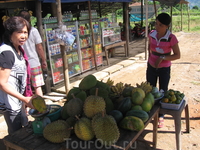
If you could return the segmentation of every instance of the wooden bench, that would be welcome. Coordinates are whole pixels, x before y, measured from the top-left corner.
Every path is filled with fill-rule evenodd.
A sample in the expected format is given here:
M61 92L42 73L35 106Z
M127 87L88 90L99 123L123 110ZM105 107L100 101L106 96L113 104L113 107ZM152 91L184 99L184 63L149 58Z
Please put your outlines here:
M103 51L104 50L107 63L108 67L110 65L108 55L108 50L115 47L120 46L124 46L124 53L126 58L127 56L127 46L126 41L119 41L121 42L114 43L103 47Z

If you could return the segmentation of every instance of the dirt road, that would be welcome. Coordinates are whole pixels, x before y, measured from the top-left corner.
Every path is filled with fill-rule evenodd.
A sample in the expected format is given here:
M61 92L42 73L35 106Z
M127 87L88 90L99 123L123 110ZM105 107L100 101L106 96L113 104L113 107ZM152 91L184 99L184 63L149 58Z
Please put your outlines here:
M184 92L187 98L189 104L190 118L190 134L183 133L181 137L182 141L182 150L200 150L199 138L200 140L200 113L199 115L200 90L200 34L194 33L188 33L180 32L175 34L177 35L181 52L181 59L174 61L173 62L171 70L171 78L169 88L177 90ZM135 86L136 84L146 80L145 76L146 68L146 60L142 59L144 60L139 60L131 66L126 67L119 71L113 74L109 77L116 82L122 82L131 84ZM174 122L171 116L165 115L164 128L158 129L158 134L157 149L172 150L176 149ZM0 124L1 128L0 137L0 150L4 150L6 148L1 144L3 136L7 135L7 128L5 123L3 117L0 117ZM144 42L136 44L133 42L134 45L129 45L133 48L130 50L132 55L138 52L144 52ZM152 124L149 124L146 129L147 132L141 135L147 140L152 140ZM146 144L140 144L137 150L150 150L151 148ZM183 118L182 123L182 131L185 132L185 122ZM181 116L184 118L184 111ZM107 78L104 79L106 82Z

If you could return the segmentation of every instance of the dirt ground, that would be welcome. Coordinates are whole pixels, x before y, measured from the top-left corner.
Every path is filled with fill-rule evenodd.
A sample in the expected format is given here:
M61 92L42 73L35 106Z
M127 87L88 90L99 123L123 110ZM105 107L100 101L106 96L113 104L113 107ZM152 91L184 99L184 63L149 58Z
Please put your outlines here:
M182 130L183 132L181 136L182 150L200 150L199 138L200 140L200 116L199 112L200 104L199 106L200 98L200 37L200 33L189 33L179 32L175 33L179 41L179 45L181 52L181 59L173 61L171 69L171 78L169 88L181 91L186 95L189 106L190 120L190 133L184 133L186 127L184 118L185 116L184 111L182 114ZM147 60L141 59L132 65L127 67L126 67L119 71L110 75L110 78L116 82L114 83L121 82L128 83L134 85L143 81L145 81L146 61ZM171 116L165 115L164 127L158 130L157 150L176 150L175 132L174 123ZM133 57L138 53L143 53L142 55L144 56L144 38L143 40L131 42L130 47L130 56ZM7 128L5 123L3 117L0 117L0 124L1 128L0 137L0 150L4 150L5 148L2 141L3 137L7 135ZM145 140L152 141L152 124L149 124L146 129L142 136ZM149 150L151 149L148 144L142 144L139 142L138 150ZM114 59L120 59L121 55L116 55ZM106 82L107 78L104 79Z

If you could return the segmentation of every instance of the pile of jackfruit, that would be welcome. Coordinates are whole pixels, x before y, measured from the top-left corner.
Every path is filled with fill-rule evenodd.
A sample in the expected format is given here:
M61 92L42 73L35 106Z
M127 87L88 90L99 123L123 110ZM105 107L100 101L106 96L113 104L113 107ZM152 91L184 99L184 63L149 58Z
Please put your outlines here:
M80 140L88 141L96 138L102 145L106 146L110 146L117 142L120 136L120 132L119 128L121 128L133 131L139 131L144 129L144 122L148 120L148 112L138 107L136 103L134 105L132 95L135 88L139 89L143 89L139 87L132 87L130 84L118 83L115 86L114 83L110 78L105 82L100 81L93 75L88 75L81 80L78 87L73 87L68 93L66 99L67 99L62 108L61 113L61 119L60 119L49 124L44 128L43 134L45 138L51 142L56 143L62 143L74 133ZM135 92L138 92L139 98L136 102L141 104L145 96L145 90L141 98L140 91L136 90ZM147 84L141 86L145 87L147 94L147 91L151 91L152 87L147 83ZM134 111L132 108L134 106Z

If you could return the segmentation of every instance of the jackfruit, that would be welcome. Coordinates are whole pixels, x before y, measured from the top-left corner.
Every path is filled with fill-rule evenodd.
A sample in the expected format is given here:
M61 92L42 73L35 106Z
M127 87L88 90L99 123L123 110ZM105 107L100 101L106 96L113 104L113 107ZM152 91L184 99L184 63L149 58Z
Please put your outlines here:
M111 90L109 85L101 81L98 81L97 79L97 83L95 87L98 88L102 88L106 90L110 93Z
M96 95L92 95L88 96L85 101L83 107L84 114L89 118L91 118L96 114L99 112L101 112L105 110L106 106L105 100L102 97L98 96L97 97L98 92L97 91Z
M67 124L72 128L71 130L71 134L74 134L74 126L77 120L75 117L70 117L66 119Z
M109 98L105 98L104 101L105 99L106 107L106 113L108 113L113 110L114 110L114 105L111 99Z
M85 91L81 90L78 94L75 95L75 97L80 99L84 102L87 97L87 95Z
M78 116L82 114L83 108L83 101L81 99L74 97L74 98L70 100L70 101L66 103L66 110L68 115L72 117Z
M61 143L66 141L66 139L70 137L70 134L71 130L69 126L66 122L67 121L62 120L59 120L55 121L45 126L45 127L43 131L43 135L45 139L53 143Z
M102 88L98 88L98 96L105 98L104 99L109 97L109 93L106 89ZM96 89L96 86L90 89L90 95L95 95L97 87Z
M66 101L63 106L61 110L61 118L65 120L70 117L69 116L67 113L67 102L69 101Z
M97 80L95 76L93 75L89 75L85 77L84 77L79 84L79 88L82 90L88 90L95 86L97 84Z
M93 139L95 135L94 134L94 130L93 132L91 120L85 117L82 117L82 118L78 120L75 124L74 129L76 136L80 139L86 141Z
M92 126L97 139L102 145L109 146L115 143L119 139L120 135L119 129L115 120L111 115L104 114L100 116L98 112L97 116L95 115L92 120Z
M36 95L32 100L32 104L36 110L40 113L45 113L47 110L47 106L45 102L45 99L38 95Z
M72 99L73 99L73 96L72 95L73 93L75 97L80 91L81 93L81 89L77 87L73 87L72 90L71 88L67 94L67 97L66 97L68 101Z

